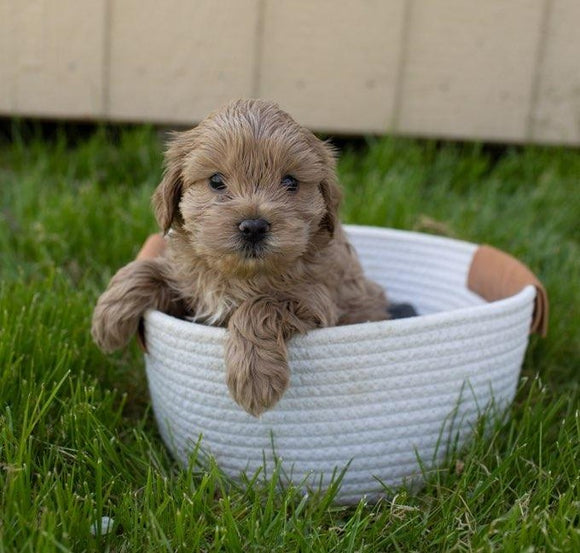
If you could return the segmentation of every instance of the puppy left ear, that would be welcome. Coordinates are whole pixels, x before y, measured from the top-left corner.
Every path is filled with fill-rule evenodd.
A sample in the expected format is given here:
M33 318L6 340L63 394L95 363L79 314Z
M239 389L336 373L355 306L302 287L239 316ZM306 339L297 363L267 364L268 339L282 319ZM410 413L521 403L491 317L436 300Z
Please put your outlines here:
M318 151L324 165L324 175L322 180L319 185L320 192L325 203L326 211L320 223L320 228L328 231L332 238L339 216L339 210L342 194L338 184L336 172L336 157L335 150L329 143L316 139L318 143Z

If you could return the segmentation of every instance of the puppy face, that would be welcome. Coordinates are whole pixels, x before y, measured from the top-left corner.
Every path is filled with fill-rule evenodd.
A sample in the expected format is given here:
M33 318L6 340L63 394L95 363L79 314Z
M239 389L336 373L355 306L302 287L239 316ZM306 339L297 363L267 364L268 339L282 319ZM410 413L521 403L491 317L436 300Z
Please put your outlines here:
M266 101L249 100L235 102L212 114L194 129L176 136L167 152L165 177L154 195L154 206L159 223L164 230L177 225L186 235L193 253L223 273L244 276L260 273L274 274L282 272L309 251L328 242L334 230L339 200L339 192L335 180L335 166L332 150L275 105Z

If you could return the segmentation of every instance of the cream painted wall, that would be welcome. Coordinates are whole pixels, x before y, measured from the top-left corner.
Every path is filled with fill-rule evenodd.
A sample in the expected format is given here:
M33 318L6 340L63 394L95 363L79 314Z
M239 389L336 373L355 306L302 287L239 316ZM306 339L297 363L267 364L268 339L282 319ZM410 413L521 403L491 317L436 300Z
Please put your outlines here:
M580 0L72 0L0 0L0 114L61 118L151 122L190 125L227 100L239 97L266 97L277 101L302 123L316 130L346 134L385 133L484 140L580 144Z

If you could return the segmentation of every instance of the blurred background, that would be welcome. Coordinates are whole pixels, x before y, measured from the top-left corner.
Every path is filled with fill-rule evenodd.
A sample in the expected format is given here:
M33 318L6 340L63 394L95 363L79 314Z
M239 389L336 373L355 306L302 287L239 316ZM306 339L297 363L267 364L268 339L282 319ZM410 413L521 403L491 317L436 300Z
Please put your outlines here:
M276 100L301 123L318 131L349 135L382 133L498 142L580 144L580 4L577 0L356 0L82 0L0 0L0 115L60 119L190 125L232 97L262 97Z

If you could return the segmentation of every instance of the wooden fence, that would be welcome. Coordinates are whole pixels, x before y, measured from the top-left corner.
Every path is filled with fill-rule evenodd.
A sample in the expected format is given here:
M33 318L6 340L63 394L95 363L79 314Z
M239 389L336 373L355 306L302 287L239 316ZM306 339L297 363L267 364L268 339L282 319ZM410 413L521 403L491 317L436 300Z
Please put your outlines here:
M239 97L264 97L274 99L304 124L316 130L347 134L382 133L505 141L580 144L580 0L0 0L0 114L113 121L146 121L168 124L192 124L229 99Z

